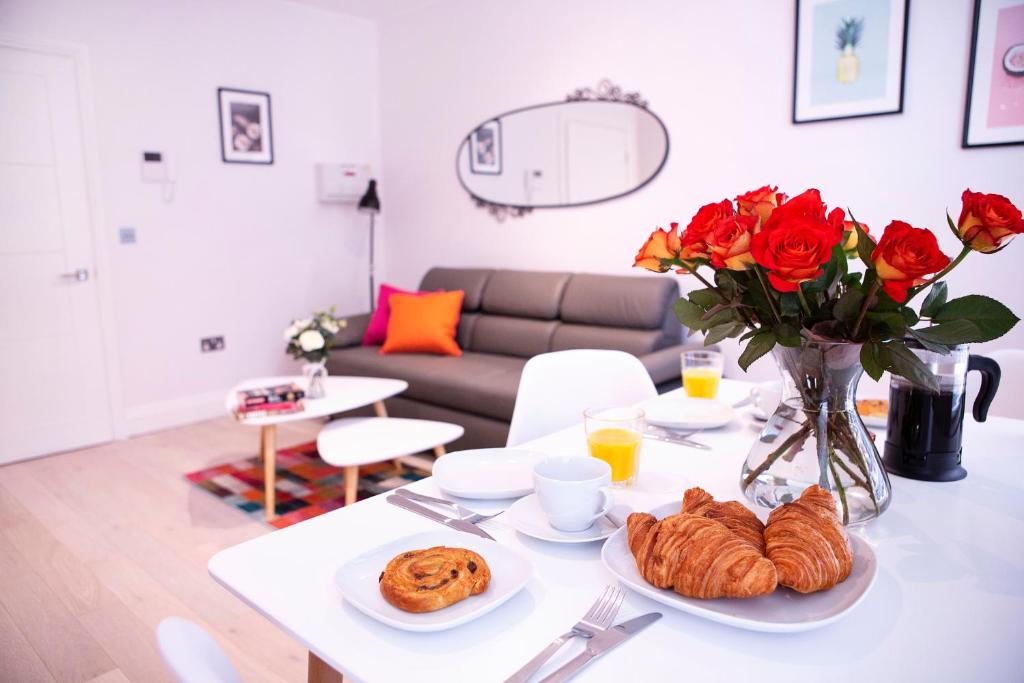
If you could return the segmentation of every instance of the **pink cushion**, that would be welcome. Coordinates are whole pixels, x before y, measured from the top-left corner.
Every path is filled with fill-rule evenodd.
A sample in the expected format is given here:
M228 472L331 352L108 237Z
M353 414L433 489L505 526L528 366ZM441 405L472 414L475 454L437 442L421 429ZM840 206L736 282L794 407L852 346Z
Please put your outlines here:
M382 283L379 288L379 293L377 299L377 305L372 314L366 332L362 341L362 346L382 345L386 339L391 310L389 300L392 294L407 294L419 296L430 292L410 292Z

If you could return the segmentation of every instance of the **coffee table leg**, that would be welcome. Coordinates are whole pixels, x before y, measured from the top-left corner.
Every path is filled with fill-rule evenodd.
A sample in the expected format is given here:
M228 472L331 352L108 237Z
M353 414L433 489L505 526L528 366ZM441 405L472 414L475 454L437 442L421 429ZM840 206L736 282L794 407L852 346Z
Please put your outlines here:
M343 477L345 493L345 505L347 506L356 502L357 498L357 492L359 476L359 470L358 466L346 466L343 470Z
M276 516L275 494L276 476L276 425L263 425L261 429L261 451L264 469L265 505L265 519L270 520Z
M446 450L444 445L439 445L434 447L433 452L438 459L446 454Z
M343 676L338 672L327 664L313 653L309 652L308 662L307 679L307 683L343 683Z

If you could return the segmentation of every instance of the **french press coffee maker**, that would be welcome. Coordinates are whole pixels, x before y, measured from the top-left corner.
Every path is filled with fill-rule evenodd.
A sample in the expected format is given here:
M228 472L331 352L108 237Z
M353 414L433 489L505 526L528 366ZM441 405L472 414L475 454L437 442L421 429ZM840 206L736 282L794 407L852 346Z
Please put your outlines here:
M961 463L966 377L969 371L979 371L982 385L972 407L975 421L984 422L999 384L1000 368L994 360L968 353L968 344L957 346L945 355L926 350L914 341L906 340L907 346L923 361L938 380L938 391L920 386L901 376L893 375L890 387L889 419L883 458L884 467L892 474L924 481L954 481L966 478L967 472Z

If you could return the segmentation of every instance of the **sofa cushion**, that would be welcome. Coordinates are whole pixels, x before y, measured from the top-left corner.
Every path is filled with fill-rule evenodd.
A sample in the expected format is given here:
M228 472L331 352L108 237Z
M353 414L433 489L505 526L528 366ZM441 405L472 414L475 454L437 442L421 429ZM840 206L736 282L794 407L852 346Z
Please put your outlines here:
M550 351L559 351L573 349L606 349L623 351L638 356L650 353L662 347L663 338L661 329L651 330L629 329L570 324L559 324L552 337Z
M479 314L473 328L469 349L475 351L528 358L548 351L552 336L559 323L554 320L544 320L484 314Z
M497 270L488 281L483 294L482 307L483 312L512 316L552 320L558 317L560 304L566 285L572 274L560 272Z
M419 286L420 291L455 290L461 290L465 292L462 310L467 311L476 311L480 309L482 296L486 285L494 271L490 269L452 268L444 268L438 267L430 269L424 276Z
M624 328L659 329L664 325L667 311L671 312L671 304L679 295L678 284L671 278L637 277L588 274L574 274L566 285L560 308L560 316L563 322Z
M467 351L460 357L411 354L379 355L376 347L355 347L332 353L327 367L332 374L400 378L410 384L403 397L507 421L511 419L520 377L526 359L515 357Z

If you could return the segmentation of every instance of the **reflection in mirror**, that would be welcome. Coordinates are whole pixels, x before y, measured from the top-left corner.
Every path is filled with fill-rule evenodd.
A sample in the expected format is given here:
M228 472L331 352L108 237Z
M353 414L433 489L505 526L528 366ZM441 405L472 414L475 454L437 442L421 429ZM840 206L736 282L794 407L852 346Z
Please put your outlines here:
M643 106L629 101L581 100L544 104L513 111L485 122L472 131L463 141L458 153L457 168L460 181L478 203L489 208L495 205L518 216L532 208L571 206L603 201L630 193L650 181L664 165L668 151L668 134L661 120Z

